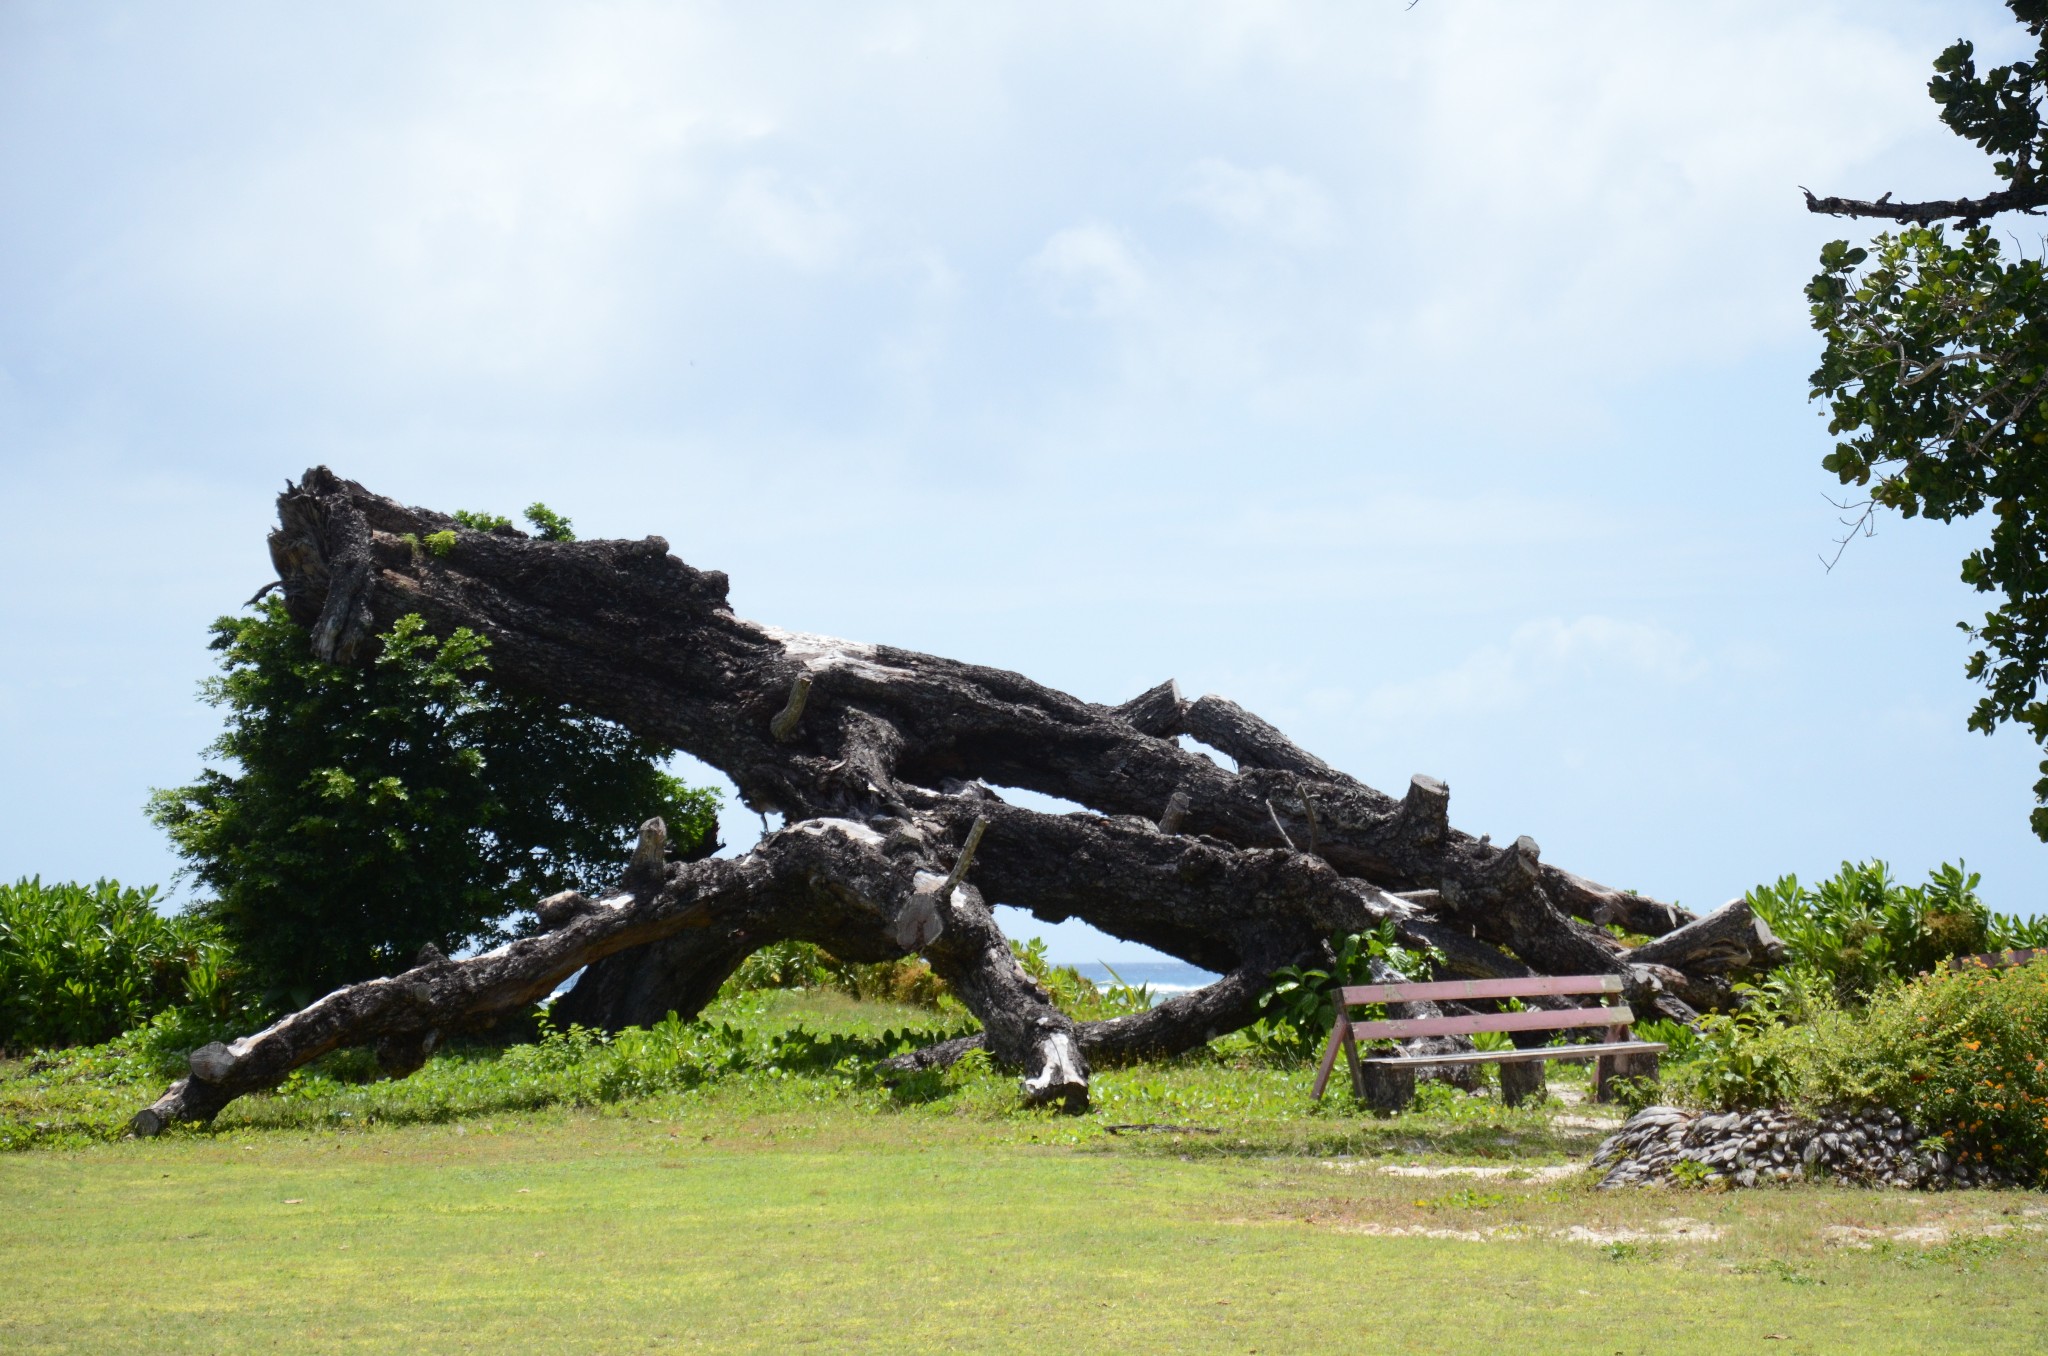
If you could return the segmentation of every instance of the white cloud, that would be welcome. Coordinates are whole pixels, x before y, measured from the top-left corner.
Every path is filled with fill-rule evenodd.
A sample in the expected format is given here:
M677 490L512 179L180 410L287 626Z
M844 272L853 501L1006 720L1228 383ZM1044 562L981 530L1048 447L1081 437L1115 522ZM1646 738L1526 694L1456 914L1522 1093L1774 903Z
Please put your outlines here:
M1184 197L1220 222L1235 229L1272 238L1285 245L1301 247L1326 243L1333 230L1333 212L1325 193L1312 180L1273 165L1252 171L1210 156L1194 165Z
M817 271L836 263L853 226L820 189L790 185L774 170L752 170L743 175L727 197L724 212L727 229L745 245L762 250L800 268Z
M1368 717L1384 725L1487 715L1522 707L1544 689L1564 684L1595 686L1618 682L1672 687L1697 681L1707 669L1687 638L1658 627L1601 616L1583 616L1568 622L1554 618L1534 620L1517 627L1505 643L1479 647L1451 668L1380 684L1365 694L1360 703Z
M1110 317L1129 312L1145 291L1147 275L1122 233L1105 225L1091 223L1062 229L1051 236L1029 262L1029 268L1041 284L1048 302L1060 315Z
M129 577L174 580L186 599L174 622L151 594L81 576L0 600L0 621L34 653L72 654L98 634L129 638L128 663L66 667L91 689L17 683L0 761L75 789L0 814L0 856L33 870L58 843L88 876L105 869L107 788L190 766L205 618L261 583L267 493L315 458L417 503L505 510L545 497L594 531L663 532L692 562L731 570L739 606L763 619L995 661L1096 696L1121 697L1170 673L1243 699L1335 759L1453 772L1470 800L1503 769L1553 770L1500 735L1544 724L1610 768L1641 768L1644 739L1688 740L1731 769L1786 755L1816 775L1744 798L1758 833L1834 848L1812 817L1833 804L1858 836L1902 835L2042 875L2022 813L2037 754L1957 733L1924 804L1839 772L1885 709L1966 710L1951 620L1975 610L1935 529L1913 524L1822 583L1812 559L1833 528L1801 377L1812 348L1799 293L1820 241L1858 228L1807 216L1796 189L1945 194L1985 185L1984 159L1940 127L1923 92L1931 56L1965 32L2003 59L2016 26L1998 0L1733 0L1689 7L1622 0L1465 0L1455 3L1198 0L1166 6L882 5L366 0L346 8L129 6L114 25L95 7L0 4L0 181L27 186L0 220L0 471L24 521L91 524ZM1670 832L1638 823L1643 854L1682 854L1730 813L1729 777L1668 778ZM108 500L143 467L218 496L213 518ZM90 760L66 745L110 709L130 717ZM0 544L15 576L50 573L28 539Z

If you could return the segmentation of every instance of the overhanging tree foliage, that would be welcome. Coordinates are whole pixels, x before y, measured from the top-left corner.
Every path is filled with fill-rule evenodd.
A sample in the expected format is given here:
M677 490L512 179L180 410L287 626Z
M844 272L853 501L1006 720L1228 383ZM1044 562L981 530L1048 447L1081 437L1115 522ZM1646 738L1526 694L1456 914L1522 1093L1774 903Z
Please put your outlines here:
M226 714L226 730L207 751L221 762L189 786L155 793L150 810L213 897L198 910L220 926L259 983L294 1006L334 987L407 967L428 944L446 951L505 940L517 914L548 893L594 885L616 871L632 845L627 826L653 809L673 824L682 849L714 846L716 793L687 788L660 768L667 749L556 700L509 693L488 685L488 640L463 627L437 639L416 615L400 615L374 643L375 658L354 667L314 659L307 631L273 598L248 615L220 618L212 628L223 671L204 691Z
M612 1028L698 1012L748 954L785 939L812 942L856 964L921 954L983 1024L983 1035L908 1056L910 1067L943 1062L975 1043L1020 1074L1026 1101L1085 1107L1092 1062L1187 1050L1252 1022L1277 970L1332 964L1329 936L1389 926L1400 945L1442 955L1441 976L1617 973L1638 1011L1686 1019L1728 997L1730 976L1773 957L1777 943L1739 900L1704 918L1551 866L1527 837L1499 846L1451 827L1448 788L1424 776L1392 798L1329 766L1252 713L1216 695L1187 701L1170 681L1115 706L1088 703L1015 674L899 649L784 631L733 614L724 574L688 566L661 541L541 541L396 503L316 467L281 497L271 547L289 615L325 662L370 666L399 618L418 615L427 634L488 636L492 681L506 692L594 711L660 746L682 748L727 773L748 805L787 821L743 857L674 862L661 818L646 821L631 864L601 896L569 890L536 903L542 931L462 961L430 956L407 972L342 988L261 1032L193 1052L189 1074L134 1120L139 1133L206 1116L339 1045L373 1045L387 1070L409 1072L449 1033L490 1022L588 967L557 1013ZM1048 922L1074 917L1222 974L1217 982L1144 1013L1076 1023L1017 964L990 903L1016 904ZM1042 814L1002 800L1001 786L1025 787L1088 807L1075 814ZM1229 756L1233 770L1179 742L1185 734ZM418 548L445 533L446 550Z
M1852 535L1884 508L1946 522L1992 511L1989 541L1964 559L1961 577L1975 589L2002 598L1979 623L1963 626L1976 644L1965 671L1987 689L1968 722L1987 734L2003 723L2020 724L2048 748L2048 464L2048 289L2041 257L2009 257L1987 222L2001 212L2037 214L2048 205L2048 125L2040 110L2048 84L2048 0L2009 0L2011 10L2038 48L2035 57L1979 73L1972 44L1961 40L1938 56L1929 89L1946 125L1993 156L1992 170L2007 187L1975 198L1914 202L1806 197L1811 211L1911 223L1897 234L1880 234L1866 250L1838 240L1823 247L1820 272L1807 287L1814 325L1827 339L1822 361L1812 377L1813 397L1831 402L1831 432L1842 437L1823 465L1869 497L1850 507ZM2048 760L2042 761L2031 827L2048 841Z

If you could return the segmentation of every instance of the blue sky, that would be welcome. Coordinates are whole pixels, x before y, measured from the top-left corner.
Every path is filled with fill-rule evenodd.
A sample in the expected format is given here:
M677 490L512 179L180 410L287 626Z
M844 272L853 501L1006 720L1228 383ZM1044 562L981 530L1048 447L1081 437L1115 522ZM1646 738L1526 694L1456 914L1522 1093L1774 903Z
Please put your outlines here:
M1994 3L1446 3L1083 5L128 5L0 4L0 578L0 874L166 881L176 864L140 811L149 788L187 780L216 722L194 691L209 669L204 627L268 578L263 536L282 482L317 461L407 502L508 512L543 498L590 535L664 535L687 561L731 573L735 607L760 620L1012 667L1091 699L1117 702L1166 677L1247 704L1341 767L1395 790L1418 770L1446 778L1461 827L1538 839L1548 858L1606 882L1707 907L1759 881L1881 855L1908 876L1966 857L1996 908L2037 912L2048 854L2025 827L2037 754L2022 736L1969 734L1960 620L1982 610L1955 577L1975 530L1890 522L1824 572L1835 521L1801 291L1821 241L1860 229L1806 215L1797 191L1944 196L1990 184L1982 159L1939 126L1923 91L1932 55L1957 35L2009 55L2015 25ZM1134 959L1141 951L1066 927L1047 934L1058 957Z

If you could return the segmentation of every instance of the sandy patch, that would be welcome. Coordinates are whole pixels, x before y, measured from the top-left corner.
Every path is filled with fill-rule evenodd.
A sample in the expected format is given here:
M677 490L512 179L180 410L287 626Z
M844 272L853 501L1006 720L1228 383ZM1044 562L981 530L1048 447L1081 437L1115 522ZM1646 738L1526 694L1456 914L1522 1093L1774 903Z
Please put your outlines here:
M1422 1225L1391 1225L1374 1222L1339 1225L1340 1232L1376 1237L1411 1237L1474 1242L1502 1242L1549 1240L1603 1246L1624 1243L1703 1243L1719 1239L1723 1232L1716 1226L1681 1216L1660 1220L1654 1229L1598 1229L1580 1225L1548 1230L1517 1224L1491 1226L1480 1229L1464 1229Z
M1514 1180L1549 1181L1581 1174L1587 1170L1583 1165L1571 1164L1530 1167L1503 1165L1474 1166L1398 1164L1379 1166L1378 1171L1386 1175L1415 1178L1469 1177Z
M1821 1231L1821 1237L1827 1246L1871 1250L1880 1240L1926 1248L1937 1247L1959 1238L2000 1236L2011 1232L2015 1226L2004 1221L1980 1220L1958 1221L1878 1228L1844 1225L1828 1226ZM2041 1232L2044 1226L2034 1223L2025 1223L2016 1227L2028 1232Z
M1397 1226L1369 1222L1340 1226L1340 1232L1378 1237L1420 1237L1475 1242L1491 1241L1500 1233L1501 1229L1473 1230L1454 1229L1423 1226Z
M1669 1242L1694 1243L1715 1241L1722 1237L1723 1231L1717 1226L1685 1217L1669 1217L1659 1221L1654 1229L1648 1230L1623 1228L1601 1229L1578 1225L1551 1232L1550 1236L1566 1241L1603 1245L1625 1242Z

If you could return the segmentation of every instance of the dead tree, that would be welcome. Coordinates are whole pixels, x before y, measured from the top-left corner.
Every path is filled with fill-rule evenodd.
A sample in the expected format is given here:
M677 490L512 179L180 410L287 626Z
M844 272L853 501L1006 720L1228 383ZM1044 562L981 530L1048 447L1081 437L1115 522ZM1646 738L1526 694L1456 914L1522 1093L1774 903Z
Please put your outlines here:
M430 955L406 973L345 987L256 1034L194 1052L188 1075L133 1121L138 1133L201 1118L336 1047L370 1045L394 1075L413 1071L446 1036L486 1025L589 968L555 1007L561 1017L609 1029L699 1012L748 953L783 939L805 939L856 963L922 954L981 1022L984 1036L919 1053L906 1063L942 1063L974 1043L1020 1074L1026 1101L1085 1108L1090 1062L1185 1051L1250 1023L1273 970L1327 958L1329 936L1392 921L1405 941L1439 949L1447 975L1619 972L1638 1008L1684 1018L1725 996L1728 977L1773 944L1740 901L1705 919L1545 864L1528 837L1500 847L1450 827L1446 786L1423 776L1392 798L1328 766L1255 715L1216 695L1186 701L1170 681L1115 706L1090 704L1012 673L894 648L793 633L734 615L723 574L687 566L662 541L535 541L512 527L472 531L445 514L403 506L317 467L282 494L270 548L286 603L324 661L367 662L380 632L412 613L441 635L466 626L490 638L492 681L574 704L720 768L748 806L785 820L743 857L668 862L661 822L644 825L638 851L610 894L537 901L541 931L467 960ZM1076 1024L1017 967L989 902L1016 905L1049 922L1075 917L1222 975L1214 984L1134 1016ZM1023 787L1087 806L1082 813L1045 814L1005 802L993 787ZM1659 938L1635 953L1602 925ZM1183 735L1227 756L1235 770L1180 742Z

